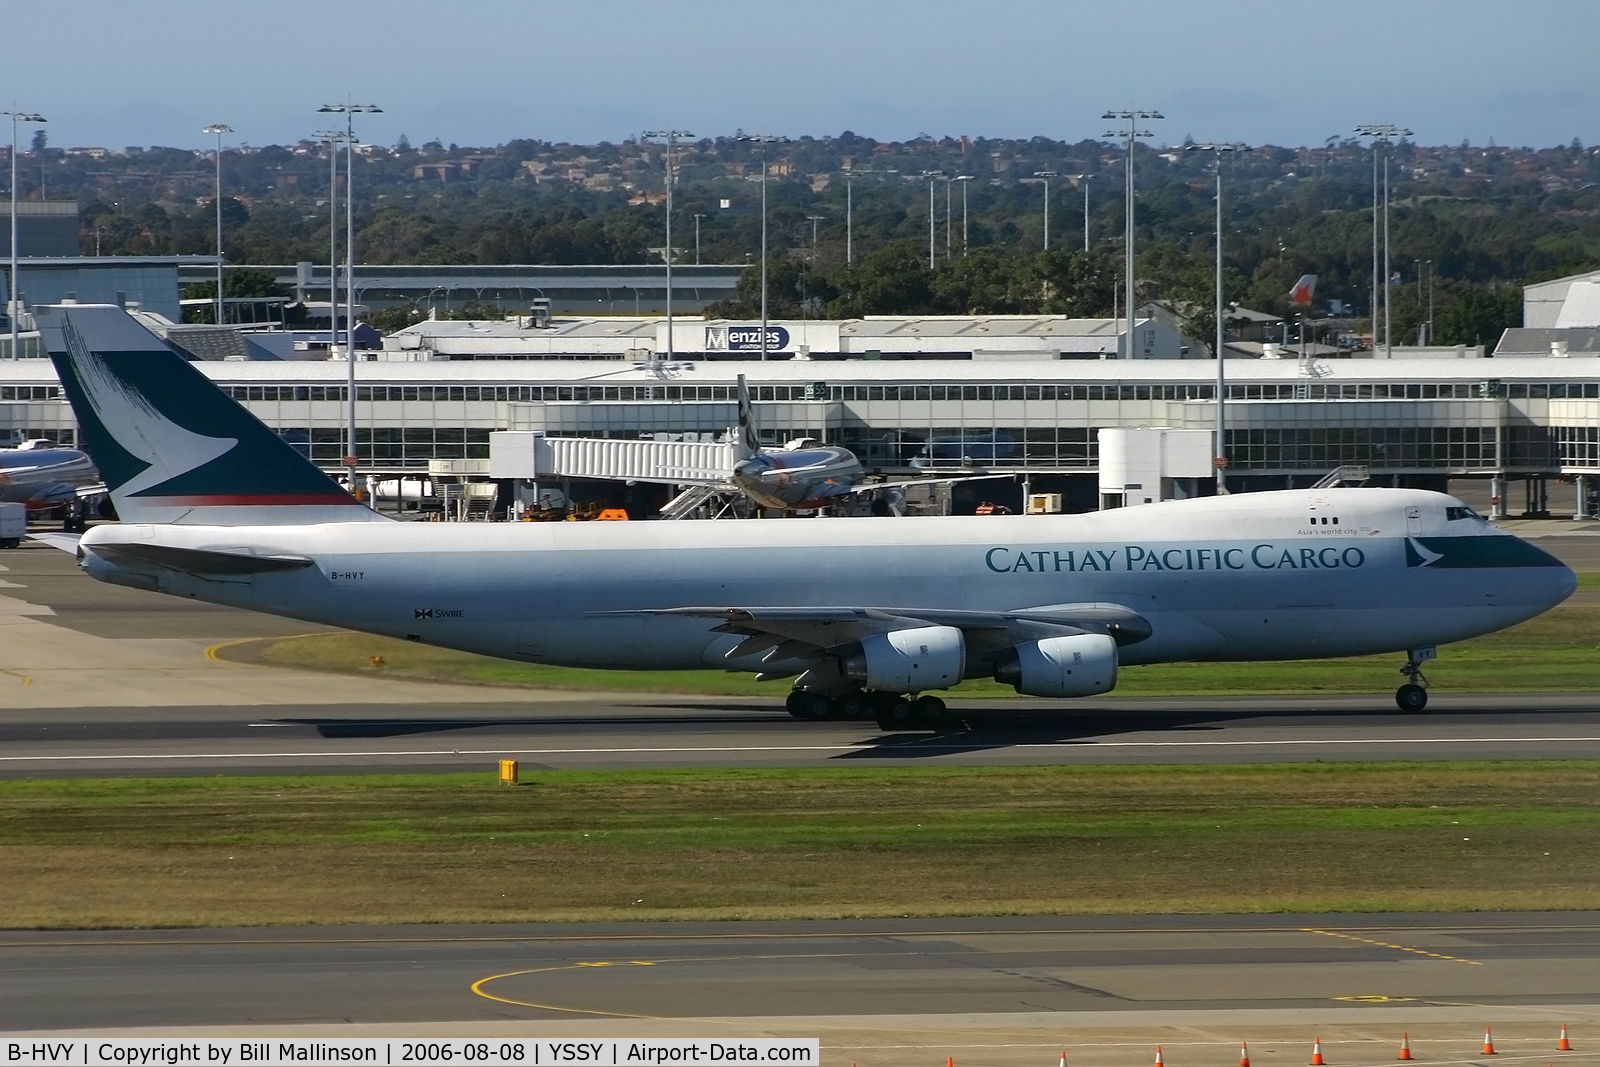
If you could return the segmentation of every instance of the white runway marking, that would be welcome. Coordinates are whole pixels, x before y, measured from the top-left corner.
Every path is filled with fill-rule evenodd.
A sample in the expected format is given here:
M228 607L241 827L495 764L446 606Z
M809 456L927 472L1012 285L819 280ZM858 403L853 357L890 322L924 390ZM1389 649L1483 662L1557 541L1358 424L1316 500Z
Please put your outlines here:
M454 756L682 754L825 752L863 751L868 742L850 742L832 745L649 747L520 749L510 748L414 750L335 750L279 752L170 753L0 756L0 763L19 762L133 760L331 758L403 756ZM1225 741L1094 741L1030 742L997 745L948 743L918 745L919 749L946 748L956 752L972 749L1137 748L1203 748L1378 745L1394 746L1440 744L1474 745L1600 742L1600 736L1571 736L1486 738L1481 736L1452 738L1280 739Z

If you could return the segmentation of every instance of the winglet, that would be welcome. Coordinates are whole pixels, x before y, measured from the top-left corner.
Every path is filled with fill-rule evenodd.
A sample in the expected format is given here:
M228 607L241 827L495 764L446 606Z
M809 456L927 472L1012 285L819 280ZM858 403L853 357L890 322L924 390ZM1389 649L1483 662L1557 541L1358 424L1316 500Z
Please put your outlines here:
M278 525L382 520L117 306L73 304L35 308L43 340L78 422L84 445L104 479L119 517L127 522L221 525Z

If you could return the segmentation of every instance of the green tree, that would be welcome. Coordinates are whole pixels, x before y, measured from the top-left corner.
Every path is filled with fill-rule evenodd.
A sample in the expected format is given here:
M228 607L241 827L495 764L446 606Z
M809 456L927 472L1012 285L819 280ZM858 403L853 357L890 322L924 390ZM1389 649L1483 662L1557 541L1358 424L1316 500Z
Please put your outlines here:
M1522 290L1520 286L1507 285L1493 290L1471 289L1464 292L1454 301L1436 311L1435 332L1437 343L1447 345L1464 344L1469 345L1484 344L1492 348L1506 329L1522 325Z

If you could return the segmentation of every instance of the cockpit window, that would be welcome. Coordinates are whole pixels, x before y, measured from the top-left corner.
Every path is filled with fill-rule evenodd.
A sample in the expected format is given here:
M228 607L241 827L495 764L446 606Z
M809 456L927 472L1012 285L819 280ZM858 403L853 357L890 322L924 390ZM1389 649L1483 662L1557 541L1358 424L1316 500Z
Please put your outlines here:
M1463 506L1447 506L1446 513L1447 520L1451 521L1467 519L1476 519L1482 522L1482 517L1469 507Z

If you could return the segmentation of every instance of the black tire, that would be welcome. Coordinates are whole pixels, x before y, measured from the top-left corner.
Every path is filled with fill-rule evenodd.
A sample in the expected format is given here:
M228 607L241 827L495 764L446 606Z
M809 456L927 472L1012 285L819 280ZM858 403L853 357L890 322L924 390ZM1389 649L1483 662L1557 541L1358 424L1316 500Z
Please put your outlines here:
M818 721L827 719L833 716L835 712L835 703L825 695L808 693L803 700L799 702L799 712L797 717L810 721Z
M1424 710L1428 702L1428 695L1427 690L1418 685L1407 683L1398 688L1395 695L1396 704L1400 711L1408 713L1417 713Z
M835 703L837 717L844 720L860 720L874 717L870 702L866 694L856 690L839 697Z
M916 700L913 705L916 721L930 725L939 725L943 723L947 714L947 709L944 701L936 696L924 695Z

